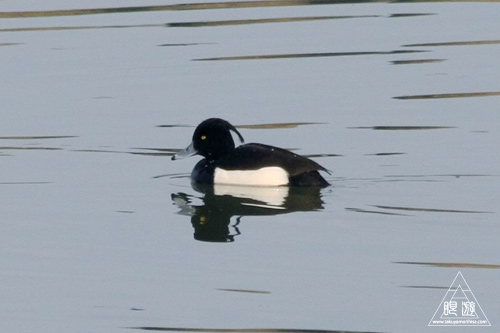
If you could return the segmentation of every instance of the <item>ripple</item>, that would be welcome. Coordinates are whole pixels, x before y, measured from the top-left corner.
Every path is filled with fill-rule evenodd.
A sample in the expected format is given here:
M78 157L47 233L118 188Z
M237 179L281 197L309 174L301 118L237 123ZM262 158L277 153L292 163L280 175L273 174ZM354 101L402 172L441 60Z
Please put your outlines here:
M367 127L347 127L350 129L362 129L383 130L425 130L444 129L448 129L455 128L457 127L445 126L369 126Z
M205 58L193 59L193 61L220 61L243 60L259 60L276 59L299 58L331 57L352 56L382 55L404 54L409 53L413 53L426 52L428 51L412 50L394 50L392 51L373 51L351 52L332 52L310 53L302 53L280 54L256 55L231 56L223 57Z
M271 294L271 292L269 291L254 290L240 289L232 289L220 288L216 290L222 291L233 292L247 293L262 294Z
M75 138L78 136L2 136L4 137L0 137L0 140L25 140L52 139L71 138Z
M0 151L3 150L63 150L62 148L48 147L24 147L6 146L0 146Z
M444 209L425 208L407 207L386 206L382 205L375 205L372 207L377 207L377 208L389 210L406 211L428 212L437 213L453 213L474 214L478 214L493 213L491 212L482 211L466 210Z
M500 40L482 40L478 41L465 41L449 42L427 43L412 44L402 45L404 47L428 47L449 46L462 46L479 45L483 45L500 44Z
M416 59L412 60L399 60L391 61L391 64L396 65L406 65L421 64L436 63L446 61L446 59Z
M41 181L33 182L25 182L21 181L19 182L0 182L0 185L39 185L52 184L52 182Z
M398 152L381 152L383 153L379 153L365 154L365 156L387 156L400 155L404 155L408 153Z
M398 96L392 98L394 99L404 100L425 99L432 99L455 98L462 98L479 97L500 96L500 91L495 91L493 92L476 92L454 93L433 94L419 95L412 95Z
M399 264L416 265L429 266L445 268L469 268L490 269L500 269L500 265L498 264L490 264L468 263L459 263L439 262L394 262L392 263Z
M351 208L347 207L349 208L345 208L345 210L360 213L379 214L384 215L403 216L408 216L410 215L398 213L386 212L374 210L369 210L358 208Z
M89 15L119 13L141 12L156 11L170 11L193 10L223 9L236 8L269 7L295 6L318 5L353 3L371 2L373 1L363 1L327 0L318 1L310 0L285 0L281 1L247 1L225 2L201 3L179 4L151 6L140 6L101 8L78 9L60 10L36 11L28 11L4 12L0 13L0 18L16 18L39 17L62 16Z
M266 129L291 128L295 128L299 126L308 125L328 124L327 123L315 122L286 122L282 123L266 123L260 124L238 125L234 126L238 128L253 129Z
M328 123L320 122L285 122L281 123L268 123L254 124L234 125L238 128L251 129L274 129L291 128L295 128L300 126L309 125L323 125ZM166 124L164 125L158 125L155 127L168 128L196 127L195 126L182 124Z
M128 327L134 329L152 331L184 332L207 332L230 333L361 333L360 331L330 330L304 329L291 329L269 328L260 328L255 329L249 328L240 328L234 329L228 328L224 329L220 328L191 328L169 327L149 327ZM366 333L371 333L369 332L363 332ZM373 333L378 333L376 332L370 332Z
M102 29L130 28L134 28L155 27L165 27L165 24L144 24L140 25L107 25L89 26L91 25L85 26L61 26L39 27L30 27L14 28L10 28L0 29L0 32L21 32L44 31L53 31L76 30Z
M168 23L167 26L170 27L203 27L218 26L239 25L258 24L281 23L300 22L305 21L328 20L342 19L365 18L369 18L380 17L377 15L361 15L359 16L322 16L300 17L269 18L257 19L233 20L206 21L190 22L182 22Z

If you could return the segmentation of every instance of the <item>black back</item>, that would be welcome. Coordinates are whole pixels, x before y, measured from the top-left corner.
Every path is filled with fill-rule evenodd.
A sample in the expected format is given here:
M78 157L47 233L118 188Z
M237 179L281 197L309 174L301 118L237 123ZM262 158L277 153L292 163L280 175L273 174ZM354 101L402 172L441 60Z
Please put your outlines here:
M264 167L274 166L283 168L292 177L307 172L316 170L328 171L317 163L305 157L293 153L284 149L267 145L255 143L250 143L238 147L229 155L224 156L217 161L218 166L224 169L229 170L245 169L254 170Z

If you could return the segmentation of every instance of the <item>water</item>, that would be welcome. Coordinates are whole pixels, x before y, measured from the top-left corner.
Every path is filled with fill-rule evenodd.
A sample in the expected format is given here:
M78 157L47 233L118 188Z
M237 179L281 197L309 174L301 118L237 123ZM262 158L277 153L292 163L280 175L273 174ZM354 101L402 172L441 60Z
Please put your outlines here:
M472 3L453 2L336 4L310 5L303 3L231 8L173 7L174 3L122 1L119 6L164 6L121 11L115 2L2 1L0 17L1 122L0 127L0 229L0 329L7 332L107 332L154 329L176 331L251 331L291 330L399 332L443 331L438 327L426 327L458 272L462 273L493 328L500 322L498 200L500 192L498 56L500 52L498 2ZM206 117L222 117L237 125L247 142L261 142L295 150L332 170L331 187L309 193L289 189L192 188L188 176L197 159L170 161L170 155L189 144L194 127ZM495 329L475 326L474 333Z

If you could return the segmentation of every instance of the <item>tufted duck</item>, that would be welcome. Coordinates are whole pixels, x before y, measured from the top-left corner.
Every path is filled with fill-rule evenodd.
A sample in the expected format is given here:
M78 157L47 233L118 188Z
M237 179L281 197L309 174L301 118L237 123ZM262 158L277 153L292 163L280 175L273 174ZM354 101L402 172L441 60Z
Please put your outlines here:
M330 172L317 163L305 157L293 153L284 149L257 143L250 143L241 145L236 148L230 131L235 132L243 144L245 140L235 127L225 120L217 118L211 118L202 122L195 130L191 143L187 148L173 156L172 161L197 154L205 157L194 166L191 176L191 180L197 183L216 184L249 185L254 186L319 186L324 187L330 184L320 175L318 171Z

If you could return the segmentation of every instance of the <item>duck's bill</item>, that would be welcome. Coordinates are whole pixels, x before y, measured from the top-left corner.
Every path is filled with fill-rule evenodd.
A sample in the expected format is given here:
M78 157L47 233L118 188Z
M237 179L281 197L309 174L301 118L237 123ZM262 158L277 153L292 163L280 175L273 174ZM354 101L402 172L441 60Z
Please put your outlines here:
M184 158L192 156L198 153L197 152L194 148L193 145L193 143L191 143L188 147L178 153L173 156L172 155L172 160L175 160Z

